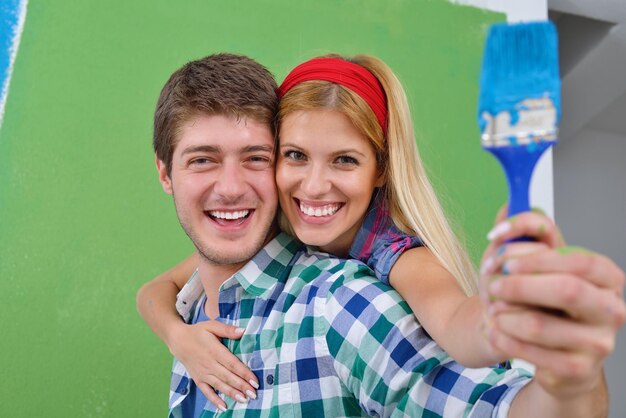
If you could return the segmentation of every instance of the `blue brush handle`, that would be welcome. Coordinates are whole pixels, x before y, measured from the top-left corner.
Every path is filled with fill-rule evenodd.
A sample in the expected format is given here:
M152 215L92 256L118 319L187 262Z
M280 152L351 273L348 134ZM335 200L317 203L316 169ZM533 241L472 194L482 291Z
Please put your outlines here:
M536 143L532 143L528 145L517 145L497 147L484 147L498 159L506 175L509 189L508 214L509 217L531 210L529 199L529 190L531 177L535 167L540 157L555 142L547 141L543 141ZM517 238L509 242L528 241L533 240L527 237Z

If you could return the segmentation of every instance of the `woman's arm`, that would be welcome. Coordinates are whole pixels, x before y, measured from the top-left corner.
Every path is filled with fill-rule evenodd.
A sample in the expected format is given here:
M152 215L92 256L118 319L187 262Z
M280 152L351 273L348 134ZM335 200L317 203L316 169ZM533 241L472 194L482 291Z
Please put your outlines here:
M510 415L514 417L540 416L573 417L607 416L607 391L603 370L604 360L613 351L617 331L626 321L626 306L623 299L625 279L624 272L607 257L577 247L566 247L557 228L550 219L535 213L526 213L498 224L491 235L492 242L486 252L481 276L481 292L485 297L490 317L489 339L494 348L512 357L524 359L536 366L535 377L518 395L512 405ZM538 243L507 244L508 240L520 236L532 236Z
M250 398L256 398L257 378L246 366L221 343L221 338L239 339L244 330L216 321L209 321L188 325L182 320L175 307L176 297L197 266L197 255L194 254L171 269L163 273L141 287L137 294L137 310L148 325L165 343L172 354L184 364L190 376L209 401L218 407L226 408L226 403L215 394L215 389L240 402Z
M454 278L439 262L429 249L422 246L405 251L397 260L390 273L390 283L407 302L420 322L435 341L458 362L467 367L480 367L493 365L506 360L505 356L496 352L485 337L483 307L478 296L467 297Z
M194 254L169 270L161 274L142 286L137 293L136 300L137 310L146 323L159 338L165 342L167 346L171 349L172 342L176 340L171 336L171 332L185 324L184 323L175 308L176 296L194 271L197 265L197 255Z

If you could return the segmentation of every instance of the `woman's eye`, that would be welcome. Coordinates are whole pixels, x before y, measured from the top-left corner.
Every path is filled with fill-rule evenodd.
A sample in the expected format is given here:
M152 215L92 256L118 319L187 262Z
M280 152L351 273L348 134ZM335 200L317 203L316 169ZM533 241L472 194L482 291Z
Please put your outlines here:
M295 161L303 161L307 158L306 157L302 152L293 150L290 150L283 153L283 156L288 159Z
M336 162L342 165L359 165L358 160L352 157L348 156L339 156L338 158L337 156Z

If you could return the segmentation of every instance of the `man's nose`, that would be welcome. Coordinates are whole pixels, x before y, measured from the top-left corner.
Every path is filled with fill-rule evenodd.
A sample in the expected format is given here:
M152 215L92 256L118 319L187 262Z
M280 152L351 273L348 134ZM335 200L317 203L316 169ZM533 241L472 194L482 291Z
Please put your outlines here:
M231 161L224 161L219 170L218 177L213 188L215 193L225 198L232 199L238 198L246 193L249 187L246 175L246 170L239 162Z

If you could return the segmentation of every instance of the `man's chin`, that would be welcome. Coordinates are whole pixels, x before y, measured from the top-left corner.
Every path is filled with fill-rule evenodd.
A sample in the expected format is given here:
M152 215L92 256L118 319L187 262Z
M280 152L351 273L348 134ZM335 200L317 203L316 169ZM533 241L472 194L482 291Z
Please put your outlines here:
M210 228L206 229L206 224L199 228L191 228L187 225L181 222L188 236L190 237L203 259L214 265L235 265L244 264L254 257L277 233L278 229L273 220L267 219L265 225L260 225L257 218L255 222L249 222L246 228L232 231L225 231L215 227L214 223L209 223Z
M212 241L210 245L195 245L201 256L212 264L221 265L237 265L244 264L254 257L263 247L267 243L264 237L252 243L249 239L245 240L238 240L234 241L218 240Z

